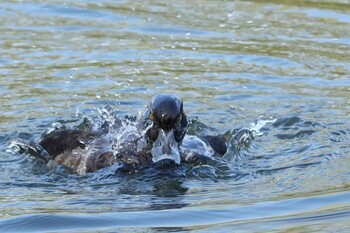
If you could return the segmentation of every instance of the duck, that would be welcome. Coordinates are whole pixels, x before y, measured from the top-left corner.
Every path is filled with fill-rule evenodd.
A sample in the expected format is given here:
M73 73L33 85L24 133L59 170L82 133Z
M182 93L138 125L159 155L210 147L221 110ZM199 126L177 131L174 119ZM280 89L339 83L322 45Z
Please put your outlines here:
M133 138L132 141L128 140L117 150L115 148L116 139L106 129L100 130L90 130L68 129L63 130L52 133L44 137L39 143L44 152L40 158L46 162L48 168L53 170L58 166L65 166L74 173L83 174L96 171L116 164L120 165L121 169L130 173L136 173L141 170L152 167L166 169L177 167L184 163L195 163L199 164L206 163L211 157L192 150L189 148L183 149L182 145L186 136L189 125L189 120L184 110L184 105L182 100L177 94L161 93L153 97L137 121L137 127L142 134L139 138ZM214 153L214 155L219 157L226 154L228 147L228 143L224 136L218 135L206 135L201 137L196 138L197 142Z

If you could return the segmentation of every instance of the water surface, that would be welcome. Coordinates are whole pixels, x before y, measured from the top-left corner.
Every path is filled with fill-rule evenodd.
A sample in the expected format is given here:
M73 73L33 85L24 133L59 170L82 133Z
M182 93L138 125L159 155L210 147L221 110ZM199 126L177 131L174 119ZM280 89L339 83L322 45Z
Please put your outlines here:
M106 232L117 231L130 232L185 231L194 230L200 232L257 232L266 231L289 232L346 232L350 225L349 133L350 55L350 3L342 0L296 1L159 1L34 1L8 1L0 3L0 96L0 228L1 232L29 231L34 232ZM183 98L188 116L202 123L189 132L195 134L219 134L237 128L248 127L266 120L271 121L261 128L251 147L243 151L235 161L229 174L219 177L211 167L197 168L187 175L158 177L150 173L141 175L117 176L113 167L82 176L67 173L64 169L49 171L42 163L23 154L16 153L8 147L16 140L40 142L42 133L53 127L76 127L86 119L95 123L106 114L105 108L118 115L138 115L153 95L160 92L176 93Z

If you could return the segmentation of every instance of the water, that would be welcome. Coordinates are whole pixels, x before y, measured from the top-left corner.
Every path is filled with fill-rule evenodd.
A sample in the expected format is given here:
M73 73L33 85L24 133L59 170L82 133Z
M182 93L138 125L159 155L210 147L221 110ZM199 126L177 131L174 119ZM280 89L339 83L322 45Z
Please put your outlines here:
M85 1L8 1L0 3L0 93L1 97L0 132L0 232L28 231L33 232L156 232L161 231L238 232L348 232L350 214L349 141L350 43L350 3L344 0L302 1L179 1L173 2L155 1ZM221 134L236 128L251 127L267 120L251 146L232 161L230 172L218 178L212 166L197 168L186 175L161 176L150 171L143 174L117 176L114 167L81 176L68 173L63 169L49 171L41 162L10 150L8 146L15 140L39 141L43 132L54 127L75 127L85 120L95 123L102 118L107 105L117 115L138 115L153 95L160 92L176 93L183 98L188 116L197 122L190 130L190 134Z

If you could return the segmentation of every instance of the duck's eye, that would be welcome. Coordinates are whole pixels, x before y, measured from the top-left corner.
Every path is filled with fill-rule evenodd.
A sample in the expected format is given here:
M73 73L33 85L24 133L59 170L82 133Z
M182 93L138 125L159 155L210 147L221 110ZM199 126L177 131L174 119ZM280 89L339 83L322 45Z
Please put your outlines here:
M151 112L149 117L152 122L154 119L154 117L153 112L152 114Z
M178 118L179 121L182 121L182 117L183 117L181 113Z

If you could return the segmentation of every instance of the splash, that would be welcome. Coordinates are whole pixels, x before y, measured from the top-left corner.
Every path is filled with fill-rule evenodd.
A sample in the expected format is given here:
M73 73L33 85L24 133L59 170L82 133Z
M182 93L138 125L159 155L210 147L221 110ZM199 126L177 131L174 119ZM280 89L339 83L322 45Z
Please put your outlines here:
M274 123L277 121L277 118L265 119L262 118L264 117L260 117L256 122L251 124L249 128L249 130L253 132L254 134L254 136L259 136L263 135L263 132L261 132L261 129L265 127L267 124Z
M226 153L223 157L223 159L227 161L232 163L233 162L241 159L245 156L239 152L249 149L249 148L253 141L257 136L262 136L263 134L262 129L268 124L273 123L277 120L275 119L267 119L259 118L256 122L251 124L249 128L238 129L231 131L231 137L228 144L228 149Z
M109 152L113 154L116 158L124 158L124 153L131 160L148 145L144 135L151 125L142 122L144 116L140 113L139 116L118 116L116 110L108 106L98 109L99 116L95 117L80 116L75 122L67 121L54 122L46 131L43 136L60 131L71 128L79 129L83 131L94 131L101 132L101 135L91 140L80 142L86 146L82 149L73 150L69 153L82 161L88 161L90 155L103 154ZM274 123L277 119L265 119L261 117L254 122L249 127L245 128L231 130L227 135L223 135L227 141L228 149L226 153L223 157L217 155L208 142L195 134L202 132L192 125L203 125L205 129L208 127L198 121L190 124L191 133L186 135L180 147L178 165L183 158L186 162L182 165L184 174L191 174L195 176L203 173L207 173L208 168L217 177L223 174L225 176L234 171L231 169L238 160L247 156L250 146L255 138L264 134L264 127L270 123ZM8 149L14 154L28 154L33 158L39 158L44 159L48 164L51 159L45 150L38 144L23 139L18 139L11 141ZM193 155L199 155L205 158L203 163L191 159ZM83 174L86 169L86 163L82 163L82 168L76 173ZM121 166L113 166L117 170ZM116 160L116 165L121 163ZM155 152L153 149L150 153Z
M264 133L260 130L268 124L276 122L277 118L265 119L262 118L264 117L260 117L254 124L253 122L249 128L249 129L253 134L255 136L262 136L263 134Z

